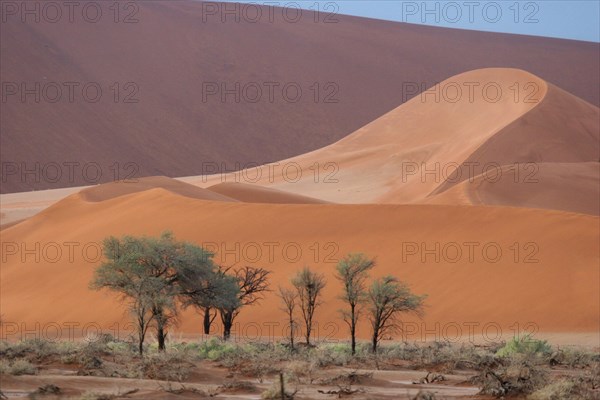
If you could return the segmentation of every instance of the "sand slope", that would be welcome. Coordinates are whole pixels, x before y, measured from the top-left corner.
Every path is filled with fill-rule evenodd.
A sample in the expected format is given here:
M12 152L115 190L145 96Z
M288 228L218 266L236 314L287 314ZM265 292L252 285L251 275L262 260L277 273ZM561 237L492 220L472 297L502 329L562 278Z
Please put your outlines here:
M287 283L291 274L306 264L326 274L328 282L323 305L317 314L322 336L346 336L345 326L336 313L339 303L336 299L338 284L332 276L335 263L346 252L359 251L377 257L378 266L374 275L392 274L410 283L416 293L428 293L427 310L423 322L428 329L435 329L436 322L446 326L474 322L479 330L487 323L497 324L510 336L509 325L533 323L543 332L592 332L598 329L600 308L597 298L599 290L598 218L563 212L483 206L393 205L326 205L253 204L209 201L177 195L160 187L96 202L87 201L79 194L72 195L27 221L2 231L2 243L16 243L33 249L38 242L43 250L50 243L78 242L72 261L65 254L53 263L43 256L37 263L32 254L21 260L22 252L7 254L0 270L3 319L27 324L76 321L80 323L94 322L106 327L116 321L127 320L123 310L111 294L88 291L87 286L97 262L94 245L110 234L156 235L168 228L180 237L219 251L216 260L223 265L260 265L273 270L272 285ZM240 328L253 321L267 330L266 323L284 323L273 293L259 306L241 313ZM407 246L410 242L430 248L456 243L464 252L458 259L455 253L438 253L439 261L434 255L410 254ZM179 331L199 332L200 318L190 311L182 316ZM481 248L491 242L503 255L497 261L493 248L486 257ZM477 242L472 258L468 254L464 242ZM359 333L364 338L369 331L362 325ZM87 243L87 256L81 255Z

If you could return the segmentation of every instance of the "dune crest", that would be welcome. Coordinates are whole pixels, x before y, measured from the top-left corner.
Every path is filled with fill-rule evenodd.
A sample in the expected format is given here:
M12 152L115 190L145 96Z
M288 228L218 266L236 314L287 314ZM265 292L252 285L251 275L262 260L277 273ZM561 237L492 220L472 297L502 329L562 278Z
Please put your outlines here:
M90 202L99 202L130 194L158 188L160 188L182 196L203 200L234 202L237 200L210 190L204 189L170 178L161 176L136 179L128 181L117 181L96 186L82 190L77 194L84 200Z

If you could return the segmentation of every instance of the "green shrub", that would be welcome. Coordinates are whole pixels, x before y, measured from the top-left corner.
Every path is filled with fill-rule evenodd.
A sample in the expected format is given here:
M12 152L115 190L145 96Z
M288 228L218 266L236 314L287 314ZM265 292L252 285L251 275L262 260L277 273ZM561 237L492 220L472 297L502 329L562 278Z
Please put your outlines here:
M238 349L236 345L229 343L217 338L213 337L208 340L203 342L198 346L198 350L199 354L202 358L208 359L214 361L220 361L226 356L235 354Z
M547 356L552 353L552 349L546 340L540 340L532 338L530 334L522 337L515 337L496 352L496 355L500 357L505 357L517 354L527 354Z

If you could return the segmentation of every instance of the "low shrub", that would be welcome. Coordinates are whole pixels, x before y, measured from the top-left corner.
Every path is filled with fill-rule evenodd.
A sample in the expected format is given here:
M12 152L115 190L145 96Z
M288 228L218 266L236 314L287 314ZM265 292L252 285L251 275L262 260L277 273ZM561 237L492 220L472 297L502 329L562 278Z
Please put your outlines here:
M498 397L502 397L512 395L528 395L544 387L547 383L547 375L540 363L539 359L531 354L515 354L500 360L502 361L494 368L484 368L481 373L474 377L473 381L479 385L481 389L481 393Z
M546 340L540 340L532 338L531 335L526 335L521 337L514 337L495 353L500 357L505 357L517 354L528 354L544 356L548 356L552 353L552 349Z
M15 375L34 375L37 373L37 369L32 363L25 359L21 359L7 360L5 359L0 361L0 374Z

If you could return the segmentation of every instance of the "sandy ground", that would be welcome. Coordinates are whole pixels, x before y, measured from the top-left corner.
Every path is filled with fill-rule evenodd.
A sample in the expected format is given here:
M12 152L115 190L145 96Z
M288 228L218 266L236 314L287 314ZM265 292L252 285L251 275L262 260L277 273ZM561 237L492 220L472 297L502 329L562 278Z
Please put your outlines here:
M231 375L228 371L209 362L203 362L196 365L192 378L182 383L152 380L77 376L74 371L59 365L47 367L35 376L2 376L2 391L9 398L22 398L44 384L53 384L59 387L63 396L75 396L86 392L107 393L122 393L136 389L139 390L127 398L172 399L181 399L210 398L189 390L195 389L211 395L212 398L225 399L237 399L260 400L262 392L268 389L276 378L270 377L259 382L256 378L239 379L251 382L256 387L256 391L222 391L218 389ZM333 376L354 371L359 374L373 372L372 378L365 379L359 384L352 387L361 391L350 397L357 400L376 399L412 399L419 391L435 393L438 398L450 399L461 398L486 398L477 396L479 389L467 383L469 377L473 375L473 371L458 371L452 374L444 374L446 381L430 384L413 384L425 376L428 372L403 370L393 371L375 371L338 368L330 368L320 371L319 376ZM337 397L322 392L340 390L336 385L302 384L289 384L290 390L299 389L297 399L329 399ZM165 388L179 389L183 387L187 389L187 393L180 394L166 393Z

